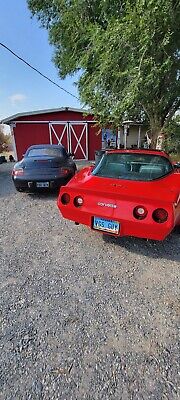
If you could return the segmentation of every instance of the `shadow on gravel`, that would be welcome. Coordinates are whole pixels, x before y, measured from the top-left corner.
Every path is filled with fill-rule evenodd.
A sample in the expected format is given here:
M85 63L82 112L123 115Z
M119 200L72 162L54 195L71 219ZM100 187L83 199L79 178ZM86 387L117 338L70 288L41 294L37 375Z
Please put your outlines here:
M157 259L162 258L160 259L165 259L173 261L180 261L180 254L179 250L180 242L180 236L178 231L176 228L171 235L162 242L131 237L118 237L118 238L106 235L103 235L103 240L107 243L112 243L117 246L126 248L129 252L150 257Z
M14 163L6 162L8 163L0 164L0 198L5 197L5 198L12 194L16 193L16 191L14 187L14 185L11 178L11 174L13 167Z
M55 190L57 191L47 192L39 192L27 193L27 195L30 199L35 200L43 201L56 200L58 198L59 190Z

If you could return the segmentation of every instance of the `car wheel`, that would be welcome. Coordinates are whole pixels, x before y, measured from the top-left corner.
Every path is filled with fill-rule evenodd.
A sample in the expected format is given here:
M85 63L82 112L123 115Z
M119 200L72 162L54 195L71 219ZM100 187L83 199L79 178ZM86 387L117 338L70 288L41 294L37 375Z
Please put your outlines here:
M15 189L19 192L24 192L24 189L22 188L17 188Z

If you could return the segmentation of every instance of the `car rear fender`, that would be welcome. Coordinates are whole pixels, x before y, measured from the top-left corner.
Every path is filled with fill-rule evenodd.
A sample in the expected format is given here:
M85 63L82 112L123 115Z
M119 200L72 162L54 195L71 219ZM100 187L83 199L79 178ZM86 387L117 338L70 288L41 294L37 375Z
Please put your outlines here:
M168 213L168 219L166 224L170 226L174 226L176 217L179 211L172 202L167 201L163 201L151 200L144 199L139 200L139 196L132 196L120 195L116 193L110 194L104 193L98 194L97 192L79 189L78 191L67 186L65 187L61 187L60 193L58 199L58 206L62 212L64 207L70 209L72 213L75 213L77 209L74 204L74 200L76 196L80 196L83 198L84 202L82 206L78 208L78 210L91 215L94 216L104 217L117 220L124 220L133 222L137 221L134 216L133 213L134 208L138 206L144 206L147 210L147 215L145 219L137 222L143 223L143 221L147 223L154 223L152 216L154 210L158 208L164 208ZM61 197L64 193L68 193L70 196L70 201L67 205L63 205L61 201Z

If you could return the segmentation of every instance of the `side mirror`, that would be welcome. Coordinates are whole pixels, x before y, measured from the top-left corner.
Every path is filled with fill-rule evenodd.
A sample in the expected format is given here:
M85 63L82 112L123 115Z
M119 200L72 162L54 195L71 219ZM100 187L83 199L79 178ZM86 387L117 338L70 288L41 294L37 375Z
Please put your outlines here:
M178 162L173 165L174 169L179 169L180 167L180 162Z

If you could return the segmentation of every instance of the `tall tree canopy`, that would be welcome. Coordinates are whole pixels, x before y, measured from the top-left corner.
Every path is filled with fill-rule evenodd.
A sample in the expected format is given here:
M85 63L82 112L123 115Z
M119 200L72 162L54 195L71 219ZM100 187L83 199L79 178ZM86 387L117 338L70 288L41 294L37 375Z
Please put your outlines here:
M112 121L117 127L123 118L135 117L146 118L150 127L154 141L158 134L180 106L180 4L178 0L27 0L30 10L40 19L42 23L49 31L50 42L55 46L56 51L54 59L56 65L62 78L79 71L81 72L78 84L81 101L89 105L102 123Z

